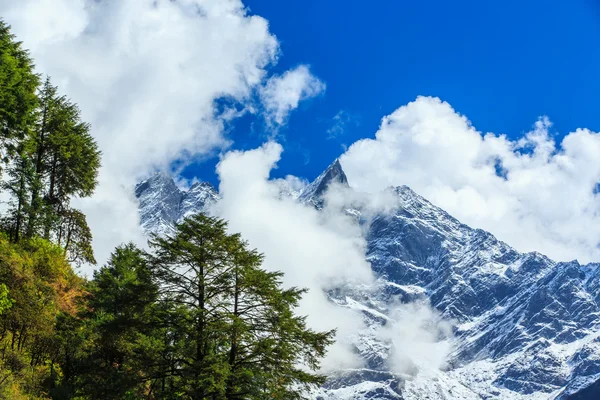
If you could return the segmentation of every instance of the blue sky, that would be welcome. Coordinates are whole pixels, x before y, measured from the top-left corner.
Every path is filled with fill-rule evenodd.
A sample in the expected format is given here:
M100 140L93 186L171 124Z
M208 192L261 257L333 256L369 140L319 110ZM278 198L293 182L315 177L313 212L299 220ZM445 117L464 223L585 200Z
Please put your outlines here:
M204 159L185 168L183 176L218 183L214 168L223 149L222 115L214 115L214 104L230 106L232 99L251 112L234 120L225 132L232 149L253 151L225 156L231 160L252 160L252 167L239 167L229 176L232 189L271 187L282 182L262 182L279 156L279 145L259 146L272 137L284 148L273 178L290 174L312 180L339 155L353 189L374 194L389 186L405 185L468 225L488 231L522 251L538 251L560 260L600 260L600 211L600 115L596 99L599 88L600 3L596 1L384 1L366 2L330 0L160 0L126 1L21 0L0 2L0 13L34 57L38 70L51 76L62 92L79 104L103 153L103 164L95 197L73 205L84 210L94 233L97 253L107 256L116 244L133 239L146 242L139 231L137 203L130 193L136 181L191 156ZM347 121L332 139L328 132L338 119ZM457 112L469 118L478 131L496 133L481 137ZM275 136L268 123L285 121ZM280 49L277 65L267 64ZM553 126L537 118L547 115Z
M271 31L280 41L282 54L274 72L283 71L303 63L309 64L313 73L327 85L327 91L317 98L302 103L278 134L285 150L275 176L292 174L312 179L343 151L343 145L350 145L357 139L374 136L382 117L421 95L436 96L448 102L460 113L467 116L479 131L504 133L513 138L529 130L539 115L547 115L553 123L552 132L560 137L578 127L600 130L597 95L600 91L600 11L597 2L581 0L568 1L506 0L501 2L466 0L452 1L378 1L372 2L320 0L245 0L250 12L268 19ZM263 124L250 116L237 120L230 128L229 137L234 140L234 149L256 148L268 135ZM215 181L214 159L187 168L183 175ZM328 138L327 130L332 126L334 117L341 110L348 120L343 133L334 139Z
M201 157L222 148L221 119L212 112L215 99L226 97L257 108L256 112L235 120L227 130L233 149L249 151L224 155L220 178L222 199L214 212L265 255L265 268L285 271L285 286L308 287L315 296L299 314L317 317L316 330L356 327L355 321L339 321L347 314L329 310L322 283L363 281L370 274L360 230L345 209L357 205L352 191L333 189L326 212L318 213L287 198L275 197L282 183L265 177L279 157L279 144L260 145L274 134L262 118L269 118L270 97L264 95L281 74L305 71L304 64L328 87L324 93L301 102L274 138L285 148L274 177L290 174L312 179L339 155L353 188L368 195L357 195L365 218L398 208L397 198L380 194L384 187L406 185L465 224L485 230L522 252L537 251L556 260L600 261L600 134L589 131L570 132L581 126L600 133L599 89L600 3L590 0L457 0L451 1L259 0L0 0L0 13L31 52L40 73L49 74L64 94L81 106L83 120L91 123L92 132L104 156L95 195L70 203L85 214L94 237L95 258L102 264L117 245L131 241L143 247L148 241L140 228L139 204L132 194L135 182L190 155ZM214 169L218 157L187 167L183 175L217 183ZM491 253L478 252L482 274L502 274ZM285 84L278 106L296 108L297 86ZM509 136L478 136L454 110L467 116L478 130ZM338 114L347 122L334 139L328 136ZM278 66L264 65L278 46L281 51ZM548 135L565 136L565 146L556 148ZM549 129L541 115L547 115L555 124ZM247 17L242 1L252 14L266 19ZM380 120L389 115L379 132Z

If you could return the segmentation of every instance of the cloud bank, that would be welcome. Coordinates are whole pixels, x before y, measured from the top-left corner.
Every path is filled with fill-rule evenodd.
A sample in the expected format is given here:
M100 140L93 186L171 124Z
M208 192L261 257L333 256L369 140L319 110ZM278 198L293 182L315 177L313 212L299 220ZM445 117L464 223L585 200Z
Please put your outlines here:
M348 217L340 212L319 212L312 208L300 204L291 198L278 196L281 188L279 180L269 180L269 174L280 158L282 147L278 143L268 142L260 148L244 152L228 152L217 166L220 182L219 190L223 198L218 204L217 214L229 221L231 231L238 232L254 247L265 253L265 268L284 272L284 287L297 286L309 289L309 293L303 297L298 313L308 316L308 323L312 328L320 330L338 329L337 342L330 351L323 365L326 370L357 366L359 361L351 348L351 340L363 326L361 315L352 310L341 308L328 301L325 290L349 284L367 285L372 283L371 267L365 260L365 242L357 225Z
M146 243L138 228L137 204L131 193L135 182L156 169L165 169L176 159L180 164L212 154L228 147L230 143L223 133L224 124L235 114L226 110L217 114L215 99L228 98L228 103L255 104L259 88L265 97L267 112L280 122L304 98L325 87L303 66L268 81L268 68L276 62L279 55L279 42L269 31L267 21L259 16L250 16L240 0L132 0L128 1L88 0L0 0L0 13L35 59L38 71L50 75L61 91L80 105L84 119L92 124L92 131L103 153L103 164L99 178L100 184L94 197L75 202L86 214L95 237L94 245L100 263L116 245L129 240Z
M353 217L344 211L350 203L361 206L363 218L370 218L374 212L384 212L394 201L384 193L374 196L364 196L340 185L331 185L325 195L326 199L323 210L318 211L311 206L304 205L287 195L281 196L282 189L286 194L289 186L282 185L282 179L269 179L270 173L280 159L283 148L277 142L267 142L262 147L244 152L234 151L225 154L217 168L222 198L213 212L229 221L229 227L232 232L239 232L253 246L264 252L266 269L284 271L284 285L308 288L297 313L307 316L309 325L316 330L337 329L337 342L330 350L323 364L324 372L362 367L362 362L356 354L354 346L363 347L362 341L374 339L390 343L392 349L388 362L392 371L402 374L415 375L425 370L438 370L444 366L453 344L451 322L442 320L440 314L424 302L412 304L393 304L390 308L390 318L385 326L378 328L365 326L360 306L354 307L351 300L348 307L340 307L328 299L326 291L333 289L350 290L349 296L356 296L359 302L366 293L375 294L380 288L372 273L370 264L366 262L366 244L364 233ZM299 184L291 177L287 178L288 185ZM366 339L365 335L371 334L374 338Z
M447 359L454 347L454 342L452 338L453 321L442 319L440 313L432 308L428 303L419 302L404 304L399 304L393 307L390 314L390 321L378 331L378 337L391 342L391 351L388 363L391 369L395 372L412 376L416 375L423 371L440 370L446 367Z
M103 152L103 163L98 190L93 197L74 202L86 213L95 238L94 245L98 261L103 262L116 245L131 239L142 245L146 242L139 229L137 203L131 190L136 181L157 169L166 169L174 160L180 164L225 150L231 144L224 134L224 125L238 113L227 109L217 112L215 100L223 98L259 113L274 128L286 123L290 113L304 100L322 94L326 85L312 75L308 66L301 65L280 75L269 76L269 69L279 57L279 42L269 31L267 21L257 16L250 16L239 0L133 0L129 1L61 0L0 0L0 13L36 60L38 71L50 75L61 91L80 105L84 119L92 123L92 131ZM230 220L232 230L239 231L255 246L266 253L266 268L285 271L285 285L307 287L311 292L302 300L300 312L309 316L309 324L317 330L338 328L338 341L325 362L326 370L359 365L350 343L362 326L362 317L351 310L336 307L327 300L324 289L350 282L369 285L373 280L364 256L364 240L358 227L336 210L323 213L301 206L288 197L278 198L282 186L298 193L306 182L291 176L285 181L268 179L270 171L279 159L282 147L269 142L261 148L246 152L229 152L218 166L223 198L219 214Z
M419 97L413 102L401 107L383 119L374 139L365 139L355 142L340 159L350 184L358 190L377 192L388 186L406 185L467 224L490 231L502 240L522 251L539 251L558 260L569 260L576 258L583 262L600 260L600 199L597 185L600 180L600 135L583 128L566 135L558 145L549 132L552 123L546 117L538 119L532 130L517 140L492 133L481 133L447 103L437 98Z

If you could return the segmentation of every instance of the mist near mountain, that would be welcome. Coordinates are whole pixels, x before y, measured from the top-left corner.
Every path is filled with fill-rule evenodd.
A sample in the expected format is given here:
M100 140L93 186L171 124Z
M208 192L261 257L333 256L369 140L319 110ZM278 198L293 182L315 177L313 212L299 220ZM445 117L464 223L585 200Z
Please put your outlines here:
M309 316L309 323L320 329L339 327L339 342L324 365L331 379L314 398L333 400L366 399L566 399L597 395L595 382L600 379L600 274L597 265L554 261L537 252L521 253L487 232L468 227L405 186L391 187L378 194L357 193L337 160L313 182L300 188L286 186L285 180L271 180L268 175L279 159L282 147L272 142L252 151L228 153L217 167L221 184L219 190L202 183L183 193L168 175L158 174L136 185L143 230L167 234L174 224L190 212L206 212L228 218L232 230L240 233L266 255L265 267L286 272L285 284L309 287L310 291L299 311Z

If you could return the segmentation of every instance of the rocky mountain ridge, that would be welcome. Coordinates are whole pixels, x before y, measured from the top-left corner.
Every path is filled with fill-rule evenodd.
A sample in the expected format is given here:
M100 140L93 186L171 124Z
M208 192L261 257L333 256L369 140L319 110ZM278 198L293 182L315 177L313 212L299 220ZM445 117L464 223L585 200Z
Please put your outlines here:
M316 397L328 400L399 399L599 399L600 394L600 269L597 264L581 265L577 262L556 262L538 253L520 253L485 231L468 227L405 186L389 189L395 200L394 208L367 218L359 218L364 211L360 206L349 210L366 229L367 257L378 279L376 289L348 288L330 298L342 307L352 308L361 312L369 328L356 340L356 350L366 362L363 369L348 371L339 371ZM452 321L455 327L451 338L453 345L447 367L442 370L416 364L414 373L391 373L389 362L394 344L382 340L373 332L390 322L398 298L403 302L429 302L445 320ZM193 212L205 212L218 202L220 196L210 184L196 184L188 191L181 191L167 175L159 174L135 186L143 229L147 232L168 233L176 221ZM340 164L337 160L299 194L296 200L316 209L323 209L327 188L333 183L348 187L348 181Z
M137 184L135 188L135 195L139 202L140 218L141 226L144 232L149 233L165 234L172 232L175 224L187 216L202 211L206 211L218 201L220 197L213 185L207 182L196 182L187 190L180 189L175 183L171 176L163 172L160 172Z

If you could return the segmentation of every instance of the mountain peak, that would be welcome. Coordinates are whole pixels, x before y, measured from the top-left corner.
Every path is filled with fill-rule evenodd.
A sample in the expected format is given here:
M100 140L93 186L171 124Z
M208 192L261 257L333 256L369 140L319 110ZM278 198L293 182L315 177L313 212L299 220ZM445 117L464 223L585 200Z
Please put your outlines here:
M322 173L310 184L305 188L299 197L300 202L309 202L320 208L323 202L321 198L327 189L332 184L340 184L347 187L349 186L347 178L338 159L336 159L333 163L328 166L326 170Z
M340 183L344 184L348 184L346 176L340 163L338 158L331 164L328 167L317 179L322 178L324 179L329 178L329 180L336 180Z
M159 188L165 188L167 192L172 192L179 191L172 177L165 172L161 171L156 173L148 178L136 184L135 189L135 194L138 199L144 193L149 189L155 191Z
M167 233L172 231L175 224L187 216L201 212L206 212L219 198L218 192L210 182L196 182L187 190L180 190L170 174L160 171L135 186L135 195L139 202L141 224L144 231L158 233Z
M207 182L197 182L192 185L188 191L183 193L183 195L179 210L179 220L188 216L201 212L205 212L220 199L220 197L217 191L211 183Z
M187 191L190 192L205 189L211 190L216 192L216 190L213 184L209 182L203 181L198 181L191 185L190 189Z

